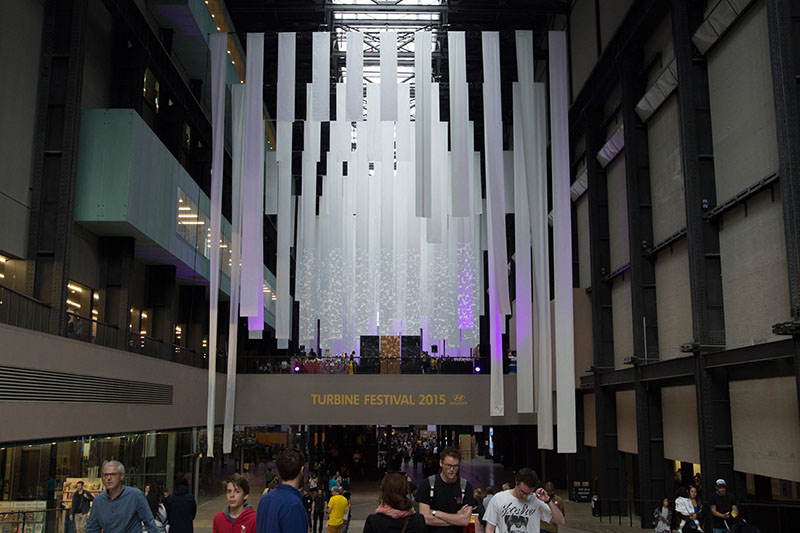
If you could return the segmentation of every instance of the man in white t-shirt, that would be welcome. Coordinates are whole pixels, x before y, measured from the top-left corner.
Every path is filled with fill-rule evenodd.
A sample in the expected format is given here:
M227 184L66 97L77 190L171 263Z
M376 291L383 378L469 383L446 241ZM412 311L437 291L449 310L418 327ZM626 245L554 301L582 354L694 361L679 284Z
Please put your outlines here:
M557 524L564 524L564 517L560 510L550 498L545 490L539 487L539 480L536 472L529 468L523 468L516 473L514 488L496 494L491 500L484 516L486 523L486 533L540 533L540 521L553 522Z

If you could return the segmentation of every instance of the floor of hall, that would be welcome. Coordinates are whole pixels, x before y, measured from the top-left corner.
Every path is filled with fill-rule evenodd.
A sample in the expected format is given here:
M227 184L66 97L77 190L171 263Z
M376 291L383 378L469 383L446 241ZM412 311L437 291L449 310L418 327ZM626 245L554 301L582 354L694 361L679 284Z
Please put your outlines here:
M572 502L566 499L567 495L566 490L557 491L565 503L566 525L559 528L559 533L610 533L643 531L635 526L637 517L634 517L634 527L629 525L630 519L623 517L621 526L615 516L611 524L606 516L601 524L599 517L592 517L590 504ZM351 484L351 523L348 531L354 533L362 532L366 517L374 512L378 502L379 481L359 481ZM511 481L513 474L509 471L505 471L502 467L482 458L473 458L462 461L461 475L475 487L499 486L506 481ZM212 533L212 521L215 514L226 507L227 503L224 494L199 502L197 516L194 523L196 533ZM263 477L251 481L251 494L249 501L256 509L264 488ZM415 473L411 467L406 470L418 485L422 478L421 469Z

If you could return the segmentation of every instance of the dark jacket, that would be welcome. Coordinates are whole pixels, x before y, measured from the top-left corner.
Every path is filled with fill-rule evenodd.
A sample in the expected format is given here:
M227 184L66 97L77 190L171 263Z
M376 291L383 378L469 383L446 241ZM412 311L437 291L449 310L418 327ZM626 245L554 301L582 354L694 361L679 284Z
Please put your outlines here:
M367 517L363 531L365 533L397 533L401 532L406 519L394 519L388 516L381 514L372 514ZM417 513L410 517L405 533L426 533L426 528L424 518L421 514Z
M90 509L90 504L95 498L85 488L82 494L79 494L76 490L73 495L70 516L74 516L76 514L87 514Z
M188 485L182 484L176 486L172 494L163 501L169 522L171 533L193 533L193 521L196 515L197 509L196 503L189 489Z

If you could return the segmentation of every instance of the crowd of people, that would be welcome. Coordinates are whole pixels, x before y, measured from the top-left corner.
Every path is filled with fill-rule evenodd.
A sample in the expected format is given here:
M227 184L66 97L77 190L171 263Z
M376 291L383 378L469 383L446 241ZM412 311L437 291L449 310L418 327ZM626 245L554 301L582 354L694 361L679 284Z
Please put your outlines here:
M438 469L415 486L405 472L388 472L383 475L376 510L366 518L363 531L371 533L404 532L464 533L465 528L472 531L537 533L541 529L557 532L557 526L564 523L563 505L555 495L551 483L542 488L535 472L526 467L516 473L513 485L503 486L503 490L475 488L459 474L461 454L457 448L445 447L438 455ZM227 506L213 517L213 533L305 533L309 532L347 533L351 520L349 473L346 465L336 465L337 470L323 462L313 464L315 470L308 473L304 454L296 449L282 449L273 462L278 475L269 481L256 509L248 502L251 487L248 476L234 473L224 481ZM162 533L192 533L197 506L189 490L187 476L179 475L172 495L146 485L144 492L124 484L125 467L116 460L104 464L102 475L106 490L93 498L80 484L72 499L73 505L70 516L78 533L107 531ZM423 450L436 451L433 441L418 442ZM408 461L414 463L413 446Z
M655 533L664 533L672 531L677 522L677 529L681 532L704 532L702 525L708 513L710 513L713 533L725 533L737 523L738 507L735 495L728 493L726 480L720 478L715 481L715 491L705 503L701 497L701 485L699 476L696 476L690 487L678 486L674 503L667 496L662 500L661 505L653 511ZM673 504L675 512L674 519L672 511Z

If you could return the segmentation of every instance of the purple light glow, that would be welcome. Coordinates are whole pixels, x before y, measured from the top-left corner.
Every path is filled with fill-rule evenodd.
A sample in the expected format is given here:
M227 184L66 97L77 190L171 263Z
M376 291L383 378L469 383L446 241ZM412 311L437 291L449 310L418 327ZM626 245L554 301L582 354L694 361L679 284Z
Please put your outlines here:
M297 373L301 372L300 371L300 367L299 366L295 366L294 368L294 372Z
M481 368L480 366L476 366L474 369L475 374L476 373L480 373L481 372Z

